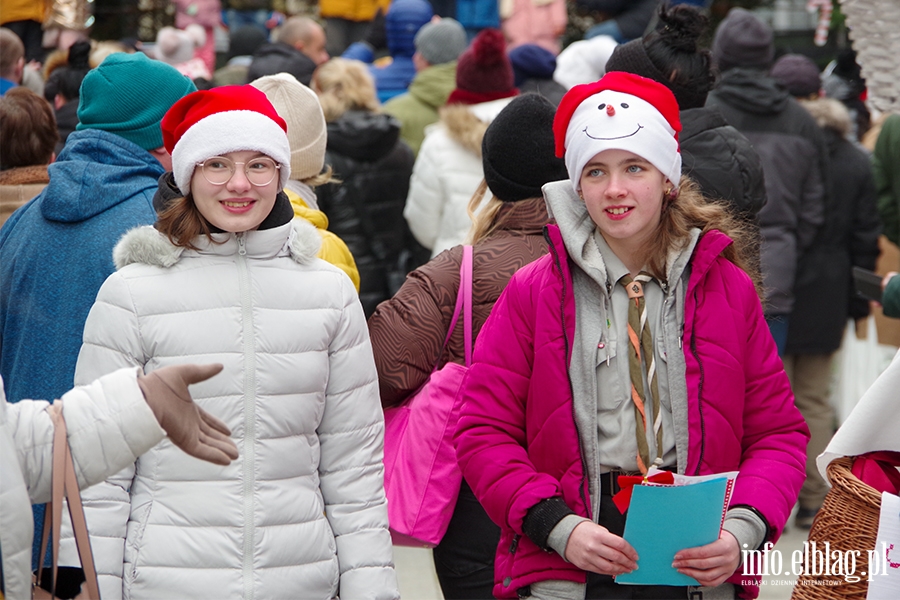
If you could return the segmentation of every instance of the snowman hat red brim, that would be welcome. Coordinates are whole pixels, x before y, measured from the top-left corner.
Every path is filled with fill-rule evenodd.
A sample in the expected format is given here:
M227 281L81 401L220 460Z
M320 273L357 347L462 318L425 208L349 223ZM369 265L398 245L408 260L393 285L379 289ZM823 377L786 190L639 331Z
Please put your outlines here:
M677 136L681 129L678 103L670 90L656 81L630 73L610 72L596 82L575 86L566 93L557 110L553 125L556 156L565 158L570 177L577 190L582 168L592 157L604 150L613 148L627 150L644 158L660 170L675 184L679 182L681 162ZM638 135L619 136L592 136L586 132L591 128L595 133L614 129L617 122L609 119L609 113L598 109L605 101L617 100L617 106L627 106L626 110L619 109L619 121L631 119L640 124Z

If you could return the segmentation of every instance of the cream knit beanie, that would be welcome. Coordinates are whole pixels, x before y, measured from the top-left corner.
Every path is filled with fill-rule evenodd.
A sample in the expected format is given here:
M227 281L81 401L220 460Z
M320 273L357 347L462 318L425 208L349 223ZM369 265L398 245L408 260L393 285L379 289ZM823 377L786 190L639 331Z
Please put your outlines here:
M291 153L291 178L295 180L304 180L319 174L323 170L327 136L324 115L317 96L314 92L291 75L286 72L259 78L250 84L264 93L288 126L288 137Z

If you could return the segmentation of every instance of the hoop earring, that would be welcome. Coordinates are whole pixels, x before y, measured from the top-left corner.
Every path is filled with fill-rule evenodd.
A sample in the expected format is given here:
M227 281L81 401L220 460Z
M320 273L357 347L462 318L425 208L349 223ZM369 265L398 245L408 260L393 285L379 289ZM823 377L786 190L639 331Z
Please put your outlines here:
M671 202L678 198L679 193L679 189L677 187L673 186L666 191L663 199L667 202Z

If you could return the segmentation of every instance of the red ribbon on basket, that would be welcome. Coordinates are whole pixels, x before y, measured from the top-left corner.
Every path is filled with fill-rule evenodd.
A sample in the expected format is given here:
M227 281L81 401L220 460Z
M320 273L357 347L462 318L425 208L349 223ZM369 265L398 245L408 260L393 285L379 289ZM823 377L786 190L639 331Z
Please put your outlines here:
M666 484L674 484L674 478L673 473L668 471L664 471L655 474L649 477L641 476L620 475L617 479L620 490L613 497L613 501L622 515L626 512L629 506L633 491L633 487L648 482Z

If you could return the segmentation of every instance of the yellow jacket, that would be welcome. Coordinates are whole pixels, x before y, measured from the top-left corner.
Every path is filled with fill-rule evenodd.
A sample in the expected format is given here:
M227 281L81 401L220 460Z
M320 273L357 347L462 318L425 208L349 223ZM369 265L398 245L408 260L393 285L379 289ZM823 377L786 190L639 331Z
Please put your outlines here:
M24 20L31 20L43 23L46 13L48 1L44 0L3 0L0 12L0 23L5 23Z
M353 21L371 21L379 7L386 13L390 4L390 0L320 0L319 4L320 14L322 18L341 18Z
M295 217L301 218L313 224L322 238L322 244L317 257L336 266L345 272L350 278L358 293L360 288L360 279L354 258L343 240L333 233L327 230L328 218L322 211L310 208L300 196L291 190L284 189L292 205Z

